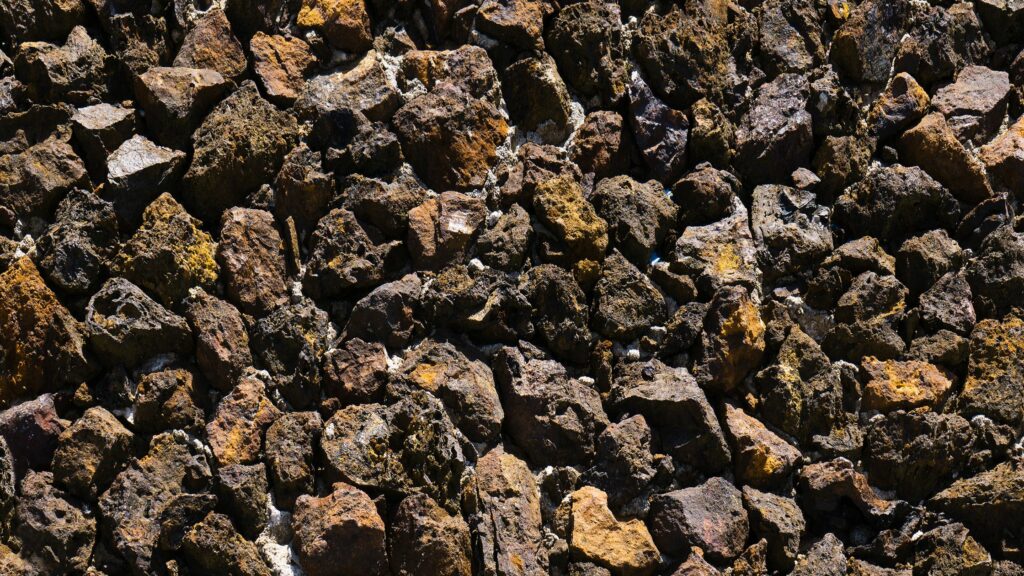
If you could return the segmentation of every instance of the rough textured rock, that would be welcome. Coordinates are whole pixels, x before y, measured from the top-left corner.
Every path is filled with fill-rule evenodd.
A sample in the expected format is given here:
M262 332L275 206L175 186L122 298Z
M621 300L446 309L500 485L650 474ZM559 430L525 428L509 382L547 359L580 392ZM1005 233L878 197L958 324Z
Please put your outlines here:
M919 166L947 188L955 196L962 201L976 203L991 195L991 190L987 181L984 165L965 148L956 138L946 119L942 114L935 113L925 117L920 123L905 132L900 139L901 158L909 164Z
M106 272L110 260L117 248L118 225L114 206L93 194L80 190L74 190L61 201L55 214L55 221L36 242L39 270L59 289L73 294L87 293L96 287L102 275Z
M297 15L296 25L314 30L335 48L348 52L363 52L371 46L370 20L364 0L303 0L302 6Z
M707 557L717 560L732 560L742 552L750 529L747 514L743 506L742 493L721 477L715 477L701 485L665 493L652 498L649 519L654 540L663 553L678 554L689 545L701 547Z
M572 493L572 533L570 543L570 555L607 567L615 573L625 576L640 576L652 573L657 566L660 555L644 523L640 520L618 521L607 506L607 495L597 488L586 486Z
M736 147L738 167L746 183L753 184L784 180L794 169L809 164L813 146L812 117L806 109L810 91L806 78L793 74L785 74L759 88L750 110L738 126L736 132Z
M285 413L267 429L265 438L268 472L275 497L275 504L281 509L291 509L299 496L314 493L315 451L323 426L321 416L317 412Z
M777 485L787 477L801 456L800 451L768 429L757 419L748 415L741 409L726 404L725 411L725 422L727 431L732 443L733 458L736 469L736 476L745 484L762 488Z
M174 67L215 70L227 79L237 80L247 71L247 61L241 45L232 33L231 24L222 9L211 9L195 21L182 41L182 44L173 62Z
M399 576L412 576L420 574L429 574L439 576L470 576L472 572L470 529L462 517L449 514L426 495L421 494L405 497L395 511L389 536L389 554L393 573Z
M147 125L153 132L158 142L179 149L186 149L191 145L193 132L205 115L228 92L229 82L221 74L213 70L176 67L153 67L138 76L134 83L134 91L141 107L145 112Z
M231 392L220 401L213 416L206 427L209 444L217 463L221 466L251 463L260 460L265 430L280 416L280 412L267 398L265 384L259 378L247 375L241 379Z
M216 258L220 266L228 298L244 312L258 317L265 315L288 301L284 243L279 234L273 217L269 212L250 209L232 208L223 213Z
M317 60L310 50L308 45L300 38L277 35L269 35L258 31L250 41L249 47L253 55L253 71L263 86L268 98L275 103L289 104L294 102L298 97L305 84L305 76L311 73Z
M30 216L49 216L60 200L74 188L86 188L88 184L88 174L82 161L77 155L67 139L56 135L16 153L0 156L0 208L9 211L19 218L26 218Z
M359 489L344 483L335 483L328 494L321 498L302 496L297 500L293 523L295 527L296 547L300 563L304 571L312 576L332 574L357 574L382 575L388 572L387 555L385 544L385 525L371 499Z
M222 391L229 391L241 375L244 369L252 364L252 356L249 346L249 334L238 310L230 304L207 293L200 288L190 292L189 296L185 303L185 315L195 335L196 351L196 361L205 376L212 386Z

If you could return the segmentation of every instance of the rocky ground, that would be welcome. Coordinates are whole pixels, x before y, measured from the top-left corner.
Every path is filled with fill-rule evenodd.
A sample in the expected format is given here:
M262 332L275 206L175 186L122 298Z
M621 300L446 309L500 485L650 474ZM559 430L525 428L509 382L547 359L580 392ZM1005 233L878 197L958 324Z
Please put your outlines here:
M1021 576L1024 558L1024 220L1016 216L1024 191L1024 4L1016 0L679 0L525 0L0 0L0 574L120 576L664 576L795 574L805 576Z

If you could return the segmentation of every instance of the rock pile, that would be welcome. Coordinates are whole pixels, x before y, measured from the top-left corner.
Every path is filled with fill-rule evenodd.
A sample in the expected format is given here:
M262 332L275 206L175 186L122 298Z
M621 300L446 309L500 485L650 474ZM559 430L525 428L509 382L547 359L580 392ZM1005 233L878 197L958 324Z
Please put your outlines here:
M5 0L0 1L0 574L16 576L660 576L793 574L807 576L1024 575L1024 219L1015 215L1024 200L1024 3L1012 0Z

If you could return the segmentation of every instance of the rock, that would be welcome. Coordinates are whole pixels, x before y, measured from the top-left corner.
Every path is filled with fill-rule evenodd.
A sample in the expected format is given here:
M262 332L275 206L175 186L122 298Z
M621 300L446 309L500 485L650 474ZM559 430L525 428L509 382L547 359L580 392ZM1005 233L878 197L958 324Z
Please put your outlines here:
M456 192L444 192L436 197L427 199L424 203L409 211L409 233L407 243L414 263L418 269L441 269L454 262L462 262L465 258L469 248L487 216L486 206L482 199Z
M909 410L921 406L937 409L941 406L952 386L951 375L928 363L917 361L899 361L889 360L882 362L872 357L867 357L862 364L868 378L863 392L862 409L867 410L876 410L884 412L901 409Z
M397 576L432 575L437 576L470 576L472 572L470 529L461 516L451 515L423 493L404 498L398 506L391 521L391 529L389 545L392 572Z
M635 148L622 116L617 113L609 111L599 111L588 114L574 136L570 150L571 158L585 174L593 173L595 180L615 175L627 171L635 154Z
M269 519L268 496L269 489L265 467L263 462L250 465L234 464L219 468L217 472L217 482L219 501L223 507L238 523L240 532L248 538L255 539L266 527Z
M817 205L814 193L776 185L761 185L754 189L751 216L751 226L754 241L758 243L763 255L764 268L771 271L772 275L788 275L813 266L833 250L832 233L828 226L828 210Z
M306 43L301 38L278 35L267 35L261 31L256 33L250 41L249 47L253 57L253 71L263 87L268 99L277 104L291 105L298 98L305 85L305 79L313 70L317 60Z
M89 409L60 435L53 460L54 481L66 487L73 495L92 501L107 488L121 467L127 462L134 436L107 410L98 406Z
M945 274L959 266L963 259L961 248L956 241L951 238L945 230L940 229L906 240L896 254L896 274L900 281L915 294L923 293Z
M544 50L544 40L542 36L544 29L543 20L552 13L553 9L548 3L536 0L513 0L508 2L500 0L485 0L476 13L475 28L488 36L524 50Z
M293 304L283 306L258 321L252 334L252 350L262 365L271 375L272 385L293 408L304 409L317 401L320 396L320 360L334 336L333 328L330 324L328 314L314 305L309 299L304 298Z
M90 331L90 347L104 364L111 366L119 364L132 368L147 359L162 353L188 354L192 349L192 333L185 319L169 311L147 295L138 287L123 278L112 278L90 299L86 312L86 324Z
M222 514L212 512L200 522L194 525L187 533L182 543L183 554L190 566L197 571L244 576L270 576L271 572L260 556L256 545L244 538L236 532L229 518Z
M534 328L541 339L556 356L578 363L585 363L590 351L590 335L587 329L589 314L585 295L571 274L564 269L551 264L543 264L530 268L524 275L521 289L530 302Z
M452 50L416 50L405 55L401 65L400 75L397 79L400 88L406 92L434 91L443 84L447 84L472 96L498 106L501 96L501 82L487 51L479 46L465 45Z
M750 230L746 208L737 196L730 199L733 208L722 219L703 226L691 225L685 228L675 244L670 266L677 271L688 275L695 280L698 289L709 297L724 287L731 285L741 285L751 289L761 284L761 272L758 266L756 247Z
M513 454L507 453L503 447L496 447L478 460L475 474L467 485L465 501L474 549L479 551L476 556L482 564L481 569L485 574L504 574L541 575L549 572L549 552L544 540L539 491L535 480L527 464ZM494 522L495 518L502 518L502 522Z
M189 148L193 132L209 111L228 91L231 82L214 70L172 67L152 67L136 77L134 84L134 93L145 114L146 125L159 143L182 150Z
M0 210L12 212L14 217L23 219L33 216L48 218L62 198L75 188L89 188L89 178L84 165L68 142L68 138L54 135L19 152L0 156Z
M827 136L813 158L812 165L822 181L814 190L820 199L831 199L841 194L846 188L862 179L868 170L875 147L872 141L852 136Z
M11 482L17 486L29 470L44 472L49 468L55 451L59 445L59 438L66 428L66 424L59 419L52 394L44 394L35 399L23 402L0 412L0 434L5 441L8 472L12 473Z
M688 11L674 7L665 15L652 10L641 17L635 51L638 60L656 93L670 105L678 109L684 109L704 97L714 102L719 101L735 73L735 63L731 55L724 27L706 11L699 9Z
M326 422L320 444L328 478L394 494L425 493L451 512L459 511L459 490L466 463L459 443L457 430L448 418L440 401L425 392L411 390L398 402L389 406L378 404L361 404L348 406L338 411Z
M212 494L196 494L184 493L173 496L161 515L158 519L159 529L158 549L157 554L162 555L166 552L181 552L186 538L195 526L201 523L214 509L217 504L217 497ZM203 527L203 532L207 535L208 527ZM201 562L201 558L197 557L195 563ZM173 570L176 562L170 566Z
M992 195L986 176L985 167L981 161L970 153L958 140L943 115L934 112L901 136L899 146L902 160L910 164L919 166L950 190L957 199L974 204Z
M387 183L374 179L357 176L353 176L341 185L348 187L344 194L345 199L343 206L348 209L360 219L381 231L388 239L407 239L409 222L409 212L424 202L428 197L427 190L418 184L404 180Z
M796 565L792 573L795 576L842 576L847 573L847 561L844 551L842 541L830 533L810 547L806 554Z
M76 26L70 33L62 46L41 42L26 42L19 45L14 60L16 73L34 99L46 102L67 102L77 105L94 104L109 97L110 88L111 60L104 49L83 26Z
M176 188L183 169L186 156L184 152L159 146L142 136L137 135L127 140L108 157L106 163L106 172L109 186L103 188L101 196L113 204L120 222L128 229L133 229L139 225L144 210L162 192L167 192Z
M191 489L198 489L209 480L210 472L204 456L192 454L186 436L167 433L152 437L147 455L133 462L116 477L111 486L99 499L99 510L104 533L109 534L108 541L112 550L123 557L131 574L138 576L149 574L158 569L159 555L156 548L160 533L160 520L187 486Z
M608 508L606 494L597 488L586 486L572 493L572 531L570 543L570 554L574 557L591 561L624 576L640 576L652 573L658 566L660 555L643 521L638 519L619 521Z
M702 98L693 104L691 109L692 123L689 133L689 153L690 161L698 165L704 162L708 162L719 168L724 168L728 166L734 154L735 138L735 127L724 115L718 107L706 98Z
M991 568L991 555L970 534L966 527L958 523L944 525L924 533L917 544L914 555L914 569L931 574L960 574L974 572L988 572Z
M736 213L738 207L743 213L743 218L746 219L746 209L737 205L737 194L742 186L737 178L729 172L715 169L708 162L698 166L691 172L673 184L671 188L672 198L680 208L680 222L687 226L706 225L716 222Z
M173 63L175 67L213 70L230 80L238 80L246 73L248 65L243 48L232 32L230 22L222 9L216 8L207 11L194 22L185 36Z
M588 484L592 484L607 492L607 499L612 510L619 510L640 494L656 476L655 457L652 452L652 433L643 415L635 415L616 423L611 424L597 437L595 463L587 472L585 477Z
M572 260L586 259L600 262L608 246L607 223L597 215L592 204L585 198L581 186L570 176L562 176L545 181L538 185L534 193L533 204L535 216L565 248L564 249Z
M690 546L698 546L704 550L706 556L716 561L730 561L743 552L749 529L747 514L743 506L741 493L723 478L715 477L698 486L673 491L653 496L648 517L652 535L660 551L667 554L678 555Z
M184 197L201 219L207 222L217 221L224 210L238 203L248 193L258 188L276 175L287 152L291 150L299 136L299 127L292 116L277 109L261 97L255 85L248 81L213 109L193 135L194 153L191 164L183 179Z
M646 363L621 363L614 368L612 387L608 397L609 410L616 414L641 414L658 434L662 449L678 462L691 462L701 470L710 473L719 471L730 463L730 454L727 442L712 408L696 381L684 368L671 368L656 359Z
M352 575L356 574L383 575L387 573L388 560L385 545L385 525L371 499L363 491L344 483L334 483L331 492L322 498L302 496L297 500L293 523L299 561L304 571L311 576L323 576L329 574Z
M1024 263L1024 235L1016 231L1010 226L1002 226L992 231L982 242L977 255L966 265L966 273L974 298L975 309L983 316L1001 317L1017 305L1019 291L1024 288L1024 272L1021 267Z
M322 155L312 149L303 141L285 156L281 169L274 182L274 202L273 211L278 222L285 222L291 218L300 237L305 237L315 229L319 221L328 211L328 205L334 196L336 185L333 175L322 170Z
M935 108L945 116L959 140L976 144L988 142L998 131L1006 114L1007 104L1011 88L1008 73L1001 71L995 71L983 66L968 66L960 71L954 83L938 90L932 102Z
M757 16L757 22L759 26L758 39L763 56L769 63L767 68L774 73L797 73L804 72L825 59L827 47L821 39L822 31L821 13L808 2L792 4L775 1L763 5ZM807 38L804 42L792 42L793 37Z
M883 418L873 422L866 430L864 445L864 465L872 485L885 490L893 490L899 496L915 503L930 496L937 490L968 470L972 452L981 450L975 447L975 439L971 424L959 415L917 411L905 412L901 410L888 414Z
M266 211L241 208L231 208L224 212L221 221L220 241L217 248L217 260L221 267L227 295L243 312L258 317L265 315L288 301L288 289L286 282L284 247L272 214Z
M628 80L627 70L624 64L627 47L623 41L623 34L618 7L611 4L586 2L565 6L547 27L545 37L546 50L555 58L562 77L576 90L588 98L597 97L606 104L615 104L625 93Z
M1020 527L1008 524L1002 519L1015 517L1024 508L1024 477L1017 463L1005 462L974 476L960 479L944 490L935 495L929 502L937 509L962 522L969 528L971 533L992 550L1010 552L1021 540Z
M416 336L422 333L423 326L415 314L422 287L420 279L416 274L408 274L399 280L379 286L355 304L350 315L345 336L352 338L359 338L369 341L380 341L387 347L394 349L404 347Z
M140 432L151 433L179 429L194 433L200 433L205 425L205 409L207 402L204 397L206 391L201 381L194 373L186 369L169 369L147 374L141 378L135 391L134 410L134 428Z
M896 502L883 499L870 486L866 477L855 470L852 463L843 457L832 460L820 462L803 467L798 475L798 484L804 512L834 514L843 499L847 500L869 519L884 519L892 515L896 508Z
M511 437L535 464L563 465L588 462L594 456L594 438L609 423L596 390L581 382L568 376L564 367L552 360L527 356L520 350L506 347L500 351L493 364L495 380L504 399L505 427Z
M762 488L777 486L787 479L794 466L801 457L800 451L764 426L759 420L745 413L742 409L725 404L725 427L731 441L734 462L737 478L744 484Z
M488 266L509 272L521 269L526 260L534 235L529 213L516 203L506 212L500 216L493 226L481 231L476 244L477 254L481 261Z
M275 506L284 509L292 509L297 498L304 494L315 494L315 448L319 442L321 432L323 425L320 415L315 412L285 413L266 430L265 449L268 471L275 498Z
M610 243L638 267L645 267L650 261L651 256L659 250L668 234L676 225L678 208L665 194L661 186L653 182L642 184L627 176L617 176L599 181L590 199L598 215L608 223Z
M371 23L364 0L303 0L301 8L298 13L296 23L299 27L313 30L323 37L332 47L347 52L357 53L364 52L370 48L372 40Z
M508 106L510 116L517 127L537 134L542 142L556 144L564 141L571 131L572 113L570 96L551 56L544 54L540 57L525 57L514 62L503 71L501 88ZM505 3L494 0L490 0L489 5L497 6ZM541 5L541 3L527 0L517 3ZM478 27L482 23L478 12Z
M36 253L40 271L61 290L73 294L86 294L93 290L107 270L118 244L118 227L113 206L91 193L75 189L61 201L55 215L55 221L36 242Z
M992 184L997 190L1016 191L1024 181L1020 177L1020 171L1024 166L1024 121L1019 120L1008 129L979 150L979 157L986 168Z
M853 279L849 288L839 299L836 304L835 317L837 321L846 324L882 319L898 314L905 308L906 288L892 276L879 275L874 272L864 272Z
M684 113L669 107L657 98L639 73L635 72L631 74L631 80L628 91L630 102L630 114L629 119L640 153L655 179L666 185L673 183L682 176L687 164L687 149L690 121Z
M873 132L879 139L884 140L898 135L924 117L930 103L929 95L912 75L902 72L893 77L884 91L873 104L868 115L868 122Z
M130 138L136 132L136 113L134 109L103 103L79 108L71 118L74 138L81 150L90 172L95 178L105 177L107 157L122 145L124 141Z
M382 56L375 51L370 51L353 65L309 79L295 103L295 108L300 118L311 120L321 124L337 122L355 112L362 113L368 120L384 122L389 120L402 103L400 93L388 79ZM332 130L327 126L321 126L319 132L326 132L328 136Z
M120 72L129 74L133 78L144 73L151 68L171 61L173 45L168 28L168 21L160 15L145 13L123 12L110 15L109 23L110 37L115 57L120 60Z
M969 66L988 62L992 56L993 45L987 33L995 32L995 27L984 28L978 16L984 9L977 10L975 5L959 3L944 9L919 6L918 22L908 31L907 37L902 39L893 64L894 71L908 71L925 84L935 85L951 79L958 72Z
M364 227L348 209L334 209L320 220L310 240L310 253L302 281L305 292L314 298L328 298L337 297L356 289L371 288L380 284L387 278L395 276L401 266L401 254L399 250L404 245L399 241L385 242L374 229Z
M492 104L472 98L469 94L452 86L441 85L430 92L415 98L398 110L393 119L393 125L401 143L404 156L428 185L437 190L465 190L481 187L497 158L497 149L505 140L508 130L507 124Z
M343 347L329 350L324 354L322 372L324 393L329 398L335 398L344 404L372 403L382 400L385 386L390 378L388 370L389 357L384 346L376 342L365 342L357 337L345 342Z
M953 196L941 185L920 168L895 165L870 169L864 179L850 187L837 201L834 208L835 222L847 232L848 237L871 236L882 240L901 239L939 227L948 228L959 218L959 209Z
M47 0L43 2L13 2L0 7L0 27L10 45L15 45L28 41L41 41L60 40L66 37L69 32L85 18L86 6L81 0Z
M58 390L62 387L86 381L93 373L94 367L86 352L87 327L72 316L45 283L29 257L21 257L0 275L0 350L8 351L0 356L0 405L6 406L16 399L35 396L42 392Z
M727 287L716 292L704 321L700 357L694 373L701 386L720 392L726 392L737 386L750 371L759 364L765 349L765 325L761 318L757 305L750 297L746 289L739 287Z
M803 514L794 500L745 486L742 490L744 504L748 511L752 534L756 537L764 538L767 542L767 561L770 567L776 570L784 571L792 569L799 553L801 539L805 531L806 525Z
M596 331L607 338L628 342L640 336L652 326L663 324L667 318L667 312L665 300L655 285L642 273L620 254L616 250L604 262L600 277L594 289L594 300L592 306L592 324Z
M211 292L220 272L214 257L215 246L210 235L200 228L200 222L194 218L168 193L163 193L145 209L141 226L124 246L114 260L114 270L130 281L156 295L165 306L175 306L186 296L191 288L198 287Z
M58 573L83 573L88 566L96 533L96 520L86 515L83 510L68 501L64 493L52 486L53 476L47 472L33 472L26 476L21 483L20 489L21 497L16 509L17 528L16 533L24 549L41 569Z
M1021 367L1021 356L1024 352L1022 336L1024 332L1024 321L1010 314L1001 321L986 319L977 324L970 336L970 353L966 378L955 404L956 410L966 418L972 418L980 414L1002 423L1018 426L1024 419L1024 382L1019 375Z
M383 176L397 172L404 161L400 143L396 135L382 122L361 123L350 141L343 149L331 148L327 151L326 164L338 173L349 173L368 176Z
M208 441L214 457L219 466L226 466L232 464L248 464L260 460L265 430L280 416L280 412L270 401L266 394L265 384L255 376L245 375L237 384L218 404L215 412L206 426Z
M671 576L719 576L721 573L713 566L703 559L702 554L695 551L688 556L687 560L678 566L675 572Z
M881 84L888 80L892 62L901 39L911 26L917 9L913 3L907 0L890 3L879 0L870 0L857 5L850 13L849 17L836 32L830 52L832 64L844 75L857 82Z
M253 361L249 346L249 335L240 313L234 306L207 293L200 288L190 292L184 306L184 312L195 336L196 354L196 362L208 382L215 388L223 392L230 391L246 367L252 365Z
M473 352L465 351L449 342L439 342L431 340L421 344L407 354L399 370L405 381L438 397L443 403L452 422L473 442L491 442L497 437L501 430L504 413L490 368Z
M736 165L746 185L785 181L795 168L809 165L813 148L812 117L806 109L811 92L807 79L795 74L784 74L759 88L748 113L744 116L736 130Z

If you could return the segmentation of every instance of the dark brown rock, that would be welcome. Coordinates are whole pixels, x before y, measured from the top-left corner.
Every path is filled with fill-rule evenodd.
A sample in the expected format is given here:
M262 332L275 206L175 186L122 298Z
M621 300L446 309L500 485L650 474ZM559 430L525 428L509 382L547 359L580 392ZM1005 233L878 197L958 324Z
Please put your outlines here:
M388 559L385 544L385 525L371 499L359 489L344 483L337 483L332 486L330 493L321 498L302 496L297 500L293 523L296 535L296 548L301 566L309 576L325 576L329 574L381 576L388 573Z
M716 476L699 486L669 492L652 497L648 519L655 542L661 552L677 555L689 545L701 547L708 557L720 561L728 561L738 556L743 550L749 531L747 513L743 506L741 493L726 480Z
M267 211L239 208L231 208L223 213L217 255L228 297L244 312L258 317L265 315L288 301L288 288L286 284L284 245L272 215Z
M436 576L469 576L472 572L470 531L468 526L461 516L451 515L424 494L405 497L398 506L392 519L389 546L392 571L397 576L431 575Z

